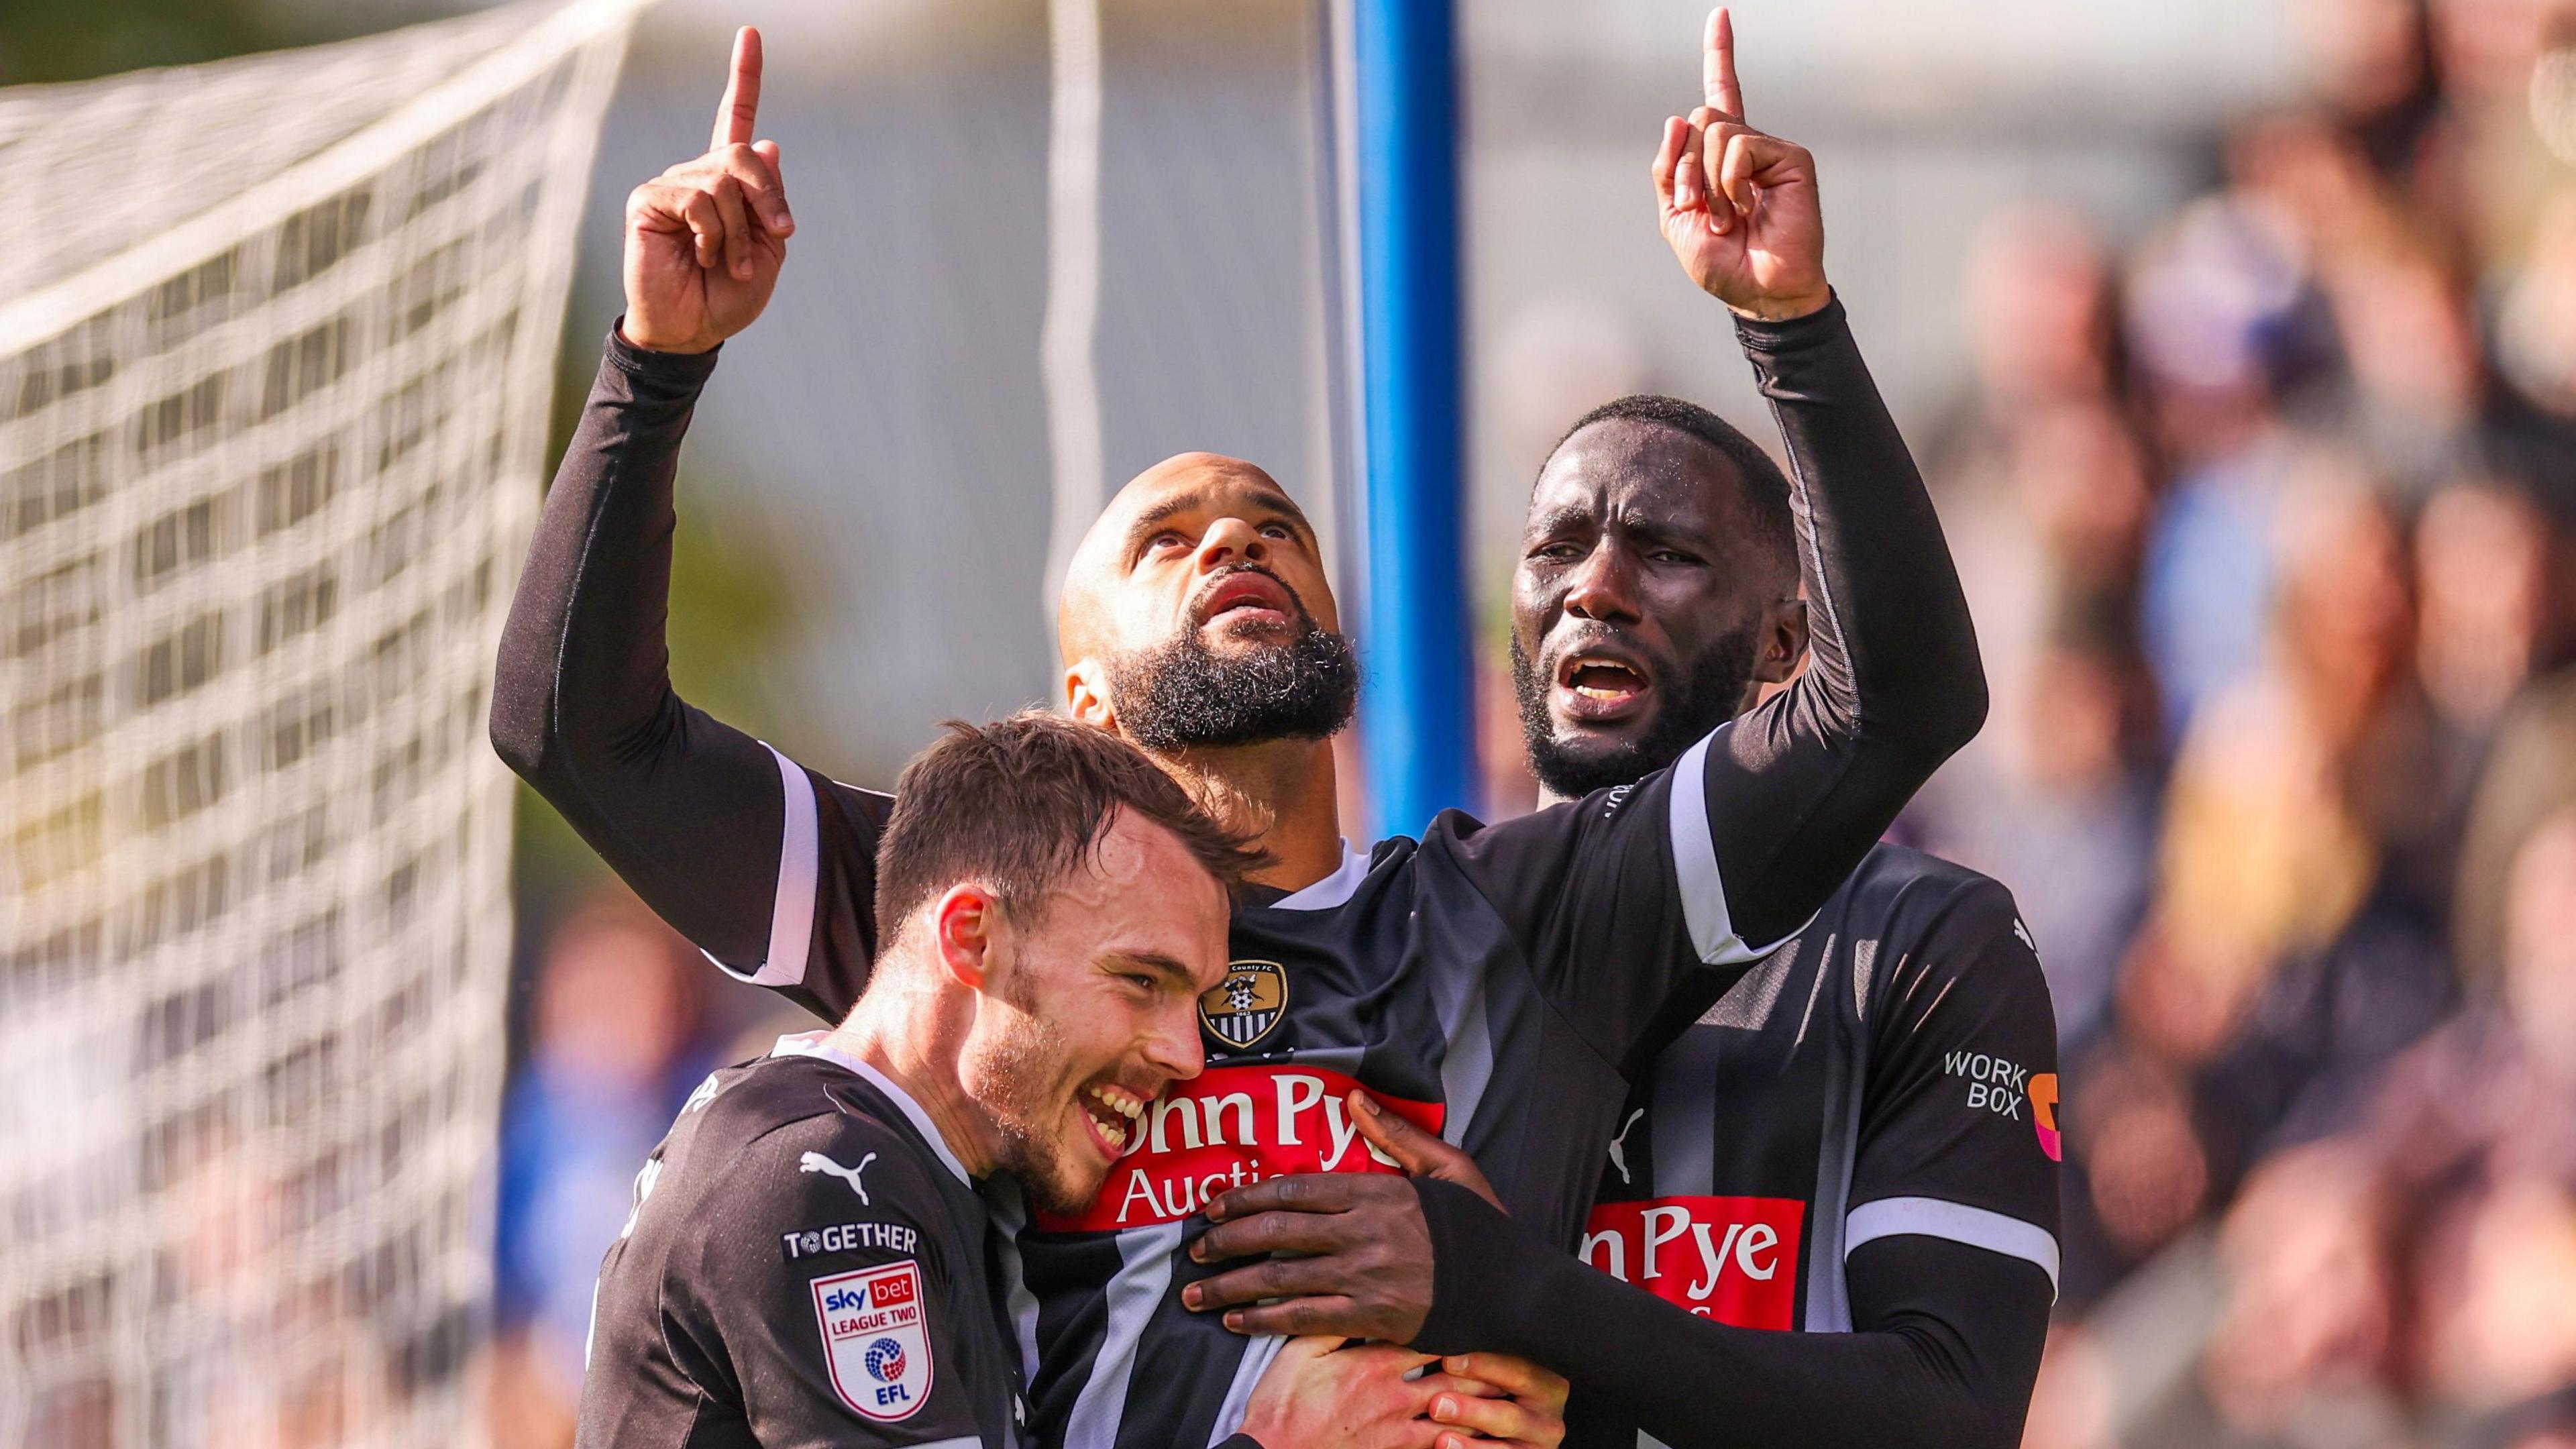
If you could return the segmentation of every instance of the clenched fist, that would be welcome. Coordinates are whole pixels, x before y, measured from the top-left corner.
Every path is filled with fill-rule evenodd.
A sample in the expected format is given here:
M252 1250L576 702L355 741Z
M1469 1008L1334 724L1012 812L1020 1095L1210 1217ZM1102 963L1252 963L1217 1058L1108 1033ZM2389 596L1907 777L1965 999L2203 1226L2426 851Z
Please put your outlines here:
M708 152L634 189L627 201L623 267L626 313L621 329L629 342L649 350L689 353L706 352L757 319L774 290L794 223L786 201L777 142L753 139L761 83L762 51L759 31L745 26L736 37L728 86L719 108Z
M1688 117L1669 117L1653 170L1663 232L1692 281L1744 316L1779 321L1820 310L1831 296L1823 270L1823 230L1813 156L1805 149L1747 126L1734 60L1731 16L1721 7L1708 17L1703 50L1703 104Z

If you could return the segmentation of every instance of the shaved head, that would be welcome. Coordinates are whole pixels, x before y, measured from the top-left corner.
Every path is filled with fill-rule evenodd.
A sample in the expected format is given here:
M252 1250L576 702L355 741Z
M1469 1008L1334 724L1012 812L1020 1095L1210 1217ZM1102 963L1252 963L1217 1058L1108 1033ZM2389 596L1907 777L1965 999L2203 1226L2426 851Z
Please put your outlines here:
M1067 665L1097 651L1107 638L1108 604L1128 570L1160 526L1210 501L1229 497L1265 501L1296 526L1312 551L1315 534L1298 504L1265 470L1246 460L1208 452L1184 452L1150 466L1121 488L1087 532L1070 560L1061 593L1057 621L1060 657ZM1328 588L1320 601L1323 618L1338 622Z
M1151 750L1166 751L1329 736L1347 723L1356 694L1357 667L1343 636L1313 527L1287 491L1262 468L1241 459L1195 451L1165 459L1124 485L1086 534L1068 564L1056 621L1069 702L1077 716L1114 727Z

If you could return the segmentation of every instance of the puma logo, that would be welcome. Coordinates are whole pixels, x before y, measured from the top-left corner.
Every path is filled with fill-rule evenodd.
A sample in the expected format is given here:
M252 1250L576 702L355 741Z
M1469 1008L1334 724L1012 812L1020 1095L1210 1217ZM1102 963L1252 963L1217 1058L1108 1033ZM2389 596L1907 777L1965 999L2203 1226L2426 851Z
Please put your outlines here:
M858 1197L863 1206L871 1205L869 1197L861 1182L861 1173L878 1155L870 1152L854 1167L846 1167L830 1157L818 1152L806 1151L800 1159L799 1170L803 1173L824 1173L845 1181Z
M1632 1111L1609 1147L1609 1157L1612 1164L1620 1173L1623 1183L1633 1185L1633 1179L1625 1159L1624 1144L1629 1132L1644 1114L1644 1109L1640 1108Z

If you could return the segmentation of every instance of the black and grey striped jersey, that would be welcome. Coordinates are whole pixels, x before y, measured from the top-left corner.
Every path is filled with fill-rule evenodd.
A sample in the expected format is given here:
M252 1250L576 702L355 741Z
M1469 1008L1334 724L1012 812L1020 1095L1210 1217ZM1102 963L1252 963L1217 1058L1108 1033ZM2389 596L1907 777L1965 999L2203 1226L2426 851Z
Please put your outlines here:
M1449 1183L1419 1185L1437 1271L1431 1310L1414 1343L1430 1352L1491 1348L1525 1355L1568 1375L1567 1449L1769 1449L1780 1444L2009 1444L2019 1443L2046 1333L2057 1263L2059 1117L2053 1016L2039 964L2008 893L1995 881L1911 850L1876 848L1805 932L1749 970L1638 1079L1612 1139L1579 1259Z
M1987 877L1917 851L1879 846L1801 936L1746 973L1640 1077L1621 1116L1580 1251L1587 1262L1692 1312L1743 1327L1831 1332L1854 1327L1844 1259L1863 1243L1901 1235L1942 1238L2028 1261L2056 1280L2059 1154L2055 1027L2045 980L2007 889Z
M817 1034L783 1039L772 1056L713 1072L690 1097L636 1179L634 1207L603 1263L594 1304L578 1430L579 1449L819 1449L825 1446L1016 1449L1023 1412L1019 1359L992 1272L988 1208L922 1108L900 1086L865 1064L830 1052Z
M1032 1430L1041 1443L1128 1448L1214 1444L1234 1430L1281 1340L1244 1338L1181 1306L1181 1287L1216 1270L1187 1259L1205 1201L1227 1187L1289 1172L1394 1170L1373 1156L1342 1105L1351 1086L1470 1150L1516 1214L1571 1246L1632 1064L1757 956L1732 931L1710 839L1704 743L1675 768L1639 784L1488 828L1447 813L1419 841L1391 838L1308 889L1236 913L1229 978L1200 1001L1206 1071L1165 1091L1087 1212L1031 1219L1005 1200L996 1211L1010 1226L1014 1329L1029 1359ZM827 1015L845 1010L865 984L866 960L796 948L817 934L794 921L755 978L793 989ZM870 803L812 778L801 779L816 831L789 837L787 876L829 878L866 854L848 811Z
M1389 839L1308 888L1238 914L1229 979L1201 1003L1210 1069L1163 1100L1095 1207L1066 1221L1020 1222L1007 1261L1015 1334L1030 1371L1032 1437L1081 1449L1205 1446L1230 1432L1275 1344L1242 1341L1178 1303L1198 1206L1220 1185L1293 1170L1381 1170L1342 1115L1340 1090L1353 1083L1469 1148L1523 1220L1573 1249L1631 1076L1768 944L1791 934L1829 895L1932 769L1975 730L1984 697L1972 632L1928 497L1835 305L1805 319L1737 328L1787 443L1811 622L1811 665L1795 684L1643 782L1490 828L1445 814L1416 841ZM613 337L548 501L504 636L492 711L494 745L652 907L726 969L836 1021L862 989L873 953L874 854L890 797L839 784L686 705L670 690L663 644L679 440L716 356L647 354Z

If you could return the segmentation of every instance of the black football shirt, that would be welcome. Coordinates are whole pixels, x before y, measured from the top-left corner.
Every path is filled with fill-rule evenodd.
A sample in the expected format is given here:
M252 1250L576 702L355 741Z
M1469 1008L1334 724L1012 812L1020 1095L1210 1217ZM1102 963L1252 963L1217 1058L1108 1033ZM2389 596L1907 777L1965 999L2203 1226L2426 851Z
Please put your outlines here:
M1487 828L1451 812L1420 840L1392 838L1305 890L1237 911L1228 978L1200 1000L1207 1069L1156 1100L1092 1206L1073 1216L1026 1215L1001 1198L1015 1335L1033 1349L1032 1424L1042 1442L1084 1445L1210 1444L1233 1432L1281 1339L1241 1337L1180 1305L1180 1288L1215 1271L1186 1258L1205 1201L1231 1186L1285 1173L1394 1171L1361 1141L1343 1103L1352 1086L1472 1152L1515 1214L1571 1246L1632 1067L1755 956L1728 924L1705 818L1704 743L1677 766L1642 783ZM812 881L816 901L855 897L887 799L796 771L781 878ZM794 919L751 978L789 991L827 1018L844 1014L866 982L867 961L829 948L835 934Z
M1744 1328L1846 1333L1856 1328L1845 1259L1864 1244L1892 1238L1940 1238L2034 1265L2055 1284L2059 1266L2059 1099L2054 1018L2041 966L2008 891L1992 879L1918 851L1879 846L1800 937L1754 965L1638 1078L1610 1146L1579 1254L1589 1263L1692 1313ZM1602 1404L1579 1405L1571 1443L1638 1443Z
M581 1449L824 1449L824 1445L1008 1449L1019 1442L1020 1362L988 1263L988 1208L926 1114L899 1086L862 1063L835 1055L815 1035L785 1039L771 1057L713 1072L692 1095L636 1179L633 1210L605 1259L597 1287L577 1436Z
M1984 703L1972 629L1923 484L1866 372L1837 302L1807 319L1736 327L1786 442L1811 625L1810 666L1795 684L1645 781L1492 827L1446 813L1423 834L1350 850L1333 876L1237 914L1229 978L1201 1002L1208 1071L1160 1101L1096 1204L1071 1218L1031 1220L993 1196L1011 1242L1001 1264L1014 1333L1028 1369L1032 1438L1081 1449L1207 1446L1232 1431L1277 1342L1243 1339L1179 1305L1199 1206L1224 1186L1289 1171L1383 1171L1344 1116L1340 1097L1352 1084L1470 1150L1520 1218L1573 1250L1631 1077L1740 972L1819 908L1930 771L1976 729ZM558 474L503 636L491 721L495 745L649 903L724 968L837 1021L863 987L874 949L874 856L890 797L839 784L688 706L670 690L664 644L677 451L716 356L646 354L614 336Z

